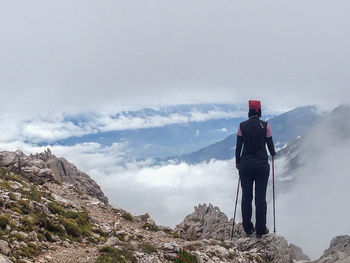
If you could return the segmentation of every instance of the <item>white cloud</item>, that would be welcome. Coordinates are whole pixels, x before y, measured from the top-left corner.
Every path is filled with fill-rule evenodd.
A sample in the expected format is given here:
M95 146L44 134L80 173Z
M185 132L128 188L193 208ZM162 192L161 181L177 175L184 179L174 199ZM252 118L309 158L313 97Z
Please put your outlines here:
M27 120L21 117L5 116L0 117L2 123L0 141L28 141L33 143L46 142L50 143L55 141L69 138L73 136L82 136L88 134L94 134L100 132L105 132L119 130L138 129L145 128L160 127L172 124L207 121L212 119L241 117L246 115L246 112L236 111L231 111L213 110L201 113L197 110L193 110L182 114L178 113L170 114L166 116L162 116L159 112L152 115L145 115L141 117L129 116L123 113L117 114L116 112L112 113L80 113L72 116L61 113L49 114L42 116L36 116ZM66 119L68 117L74 117L78 118L81 114L86 120L75 123Z

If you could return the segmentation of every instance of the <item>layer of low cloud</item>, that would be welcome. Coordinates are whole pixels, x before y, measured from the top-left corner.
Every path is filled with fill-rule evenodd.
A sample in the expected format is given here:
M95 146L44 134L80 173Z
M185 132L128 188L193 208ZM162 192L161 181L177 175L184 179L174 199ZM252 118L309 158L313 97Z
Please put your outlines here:
M114 112L110 113L96 112L81 113L77 115L69 115L62 113L58 113L51 115L39 115L26 120L21 117L4 114L0 117L2 124L0 128L0 140L3 142L26 141L34 143L44 142L48 143L76 136L82 136L88 134L94 134L103 132L160 127L173 124L196 122L200 122L215 119L241 117L246 116L246 112L238 110L234 111L226 111L218 109L213 109L206 112L202 112L197 110L194 105L192 110L182 113L173 113L164 115L164 112L156 112L150 115L146 115L138 117L124 112ZM79 122L73 122L68 118L76 118ZM82 116L82 119L78 119Z

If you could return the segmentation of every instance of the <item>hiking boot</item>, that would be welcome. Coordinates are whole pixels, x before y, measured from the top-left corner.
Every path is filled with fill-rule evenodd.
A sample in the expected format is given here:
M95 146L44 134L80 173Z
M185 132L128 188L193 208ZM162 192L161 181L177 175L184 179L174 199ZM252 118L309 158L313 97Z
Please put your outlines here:
M247 231L245 231L246 235L250 236L251 235L255 232L255 230L254 226Z
M265 230L261 232L259 231L260 232L256 232L256 237L259 238L260 238L264 235L268 234L269 233L269 229L266 227L265 226Z

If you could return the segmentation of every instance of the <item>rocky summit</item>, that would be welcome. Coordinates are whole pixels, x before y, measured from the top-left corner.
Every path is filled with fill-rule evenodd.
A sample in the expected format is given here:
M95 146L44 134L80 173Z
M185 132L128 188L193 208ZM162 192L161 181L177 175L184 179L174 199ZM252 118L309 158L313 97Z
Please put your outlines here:
M22 151L10 152L6 151L0 152L0 167L7 168L13 172L18 173L32 182L39 184L43 184L47 182L63 183L68 183L73 185L80 191L98 199L107 204L108 200L101 190L98 184L86 174L78 170L74 165L63 158L57 158L48 148L45 152L33 155L26 156Z
M233 222L217 207L205 204L199 205L174 229L158 226L148 214L136 216L122 209L110 206L106 198L98 186L90 177L62 158L57 158L49 151L39 154L28 156L17 150L17 152L0 152L0 263L61 263L81 263L134 262L147 263L170 262L182 263L227 262L254 263L263 262L294 263L311 262L299 247L288 243L284 237L272 234L265 235L261 238L245 235L240 223L236 225L233 238L230 237ZM350 236L340 236L332 240L330 248L326 250L323 256L313 263L350 262Z

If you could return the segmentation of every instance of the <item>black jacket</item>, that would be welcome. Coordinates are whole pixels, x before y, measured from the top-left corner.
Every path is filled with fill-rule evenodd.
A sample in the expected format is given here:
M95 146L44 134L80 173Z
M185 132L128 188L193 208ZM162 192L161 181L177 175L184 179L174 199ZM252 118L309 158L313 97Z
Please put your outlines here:
M268 157L266 149L266 143L270 153L273 157L276 153L274 147L270 125L267 122L260 120L258 116L254 116L245 121L240 123L237 134L236 149L235 153L236 157L236 164L239 164L241 160L253 161L258 162L268 162ZM243 146L243 151L241 150Z

